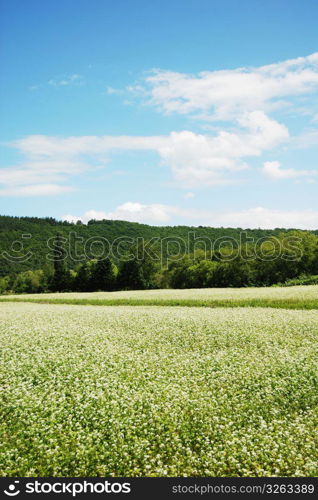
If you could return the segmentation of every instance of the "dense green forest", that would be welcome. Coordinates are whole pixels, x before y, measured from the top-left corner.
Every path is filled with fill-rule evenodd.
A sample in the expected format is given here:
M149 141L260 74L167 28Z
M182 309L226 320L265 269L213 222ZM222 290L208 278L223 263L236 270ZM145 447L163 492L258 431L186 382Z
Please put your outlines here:
M129 239L143 238L149 242L152 238L167 239L180 238L187 242L189 233L195 233L195 238L209 238L213 243L222 238L231 238L236 245L240 245L240 238L245 239L252 238L256 241L262 238L268 238L282 233L283 229L265 230L257 229L225 228L178 226L154 226L124 221L104 220L100 221L92 220L86 225L78 223L74 224L64 221L58 221L52 218L20 217L0 216L0 276L31 270L41 269L49 263L47 258L50 253L48 243L59 233L68 240L70 248L67 264L72 269L76 268L78 263L95 258L94 249L98 253L98 249L89 244L92 238L106 238L110 243L119 238L127 238L127 242L123 241L123 247L127 249L130 245ZM76 241L77 253L84 256L76 260L72 258L75 237L84 241ZM189 253L193 251L195 247L200 247L200 242L196 242L190 240ZM176 247L172 241L169 249L173 252ZM21 258L29 252L33 255L26 259ZM23 244L23 248L20 252L20 244Z
M51 291L82 291L161 288L181 288L265 286L296 280L312 280L307 276L318 275L318 231L284 230L280 229L268 230L254 229L175 226L160 227L122 221L89 221L87 225L58 221L52 218L36 218L0 216L0 252L1 256L0 271L0 293L31 293Z

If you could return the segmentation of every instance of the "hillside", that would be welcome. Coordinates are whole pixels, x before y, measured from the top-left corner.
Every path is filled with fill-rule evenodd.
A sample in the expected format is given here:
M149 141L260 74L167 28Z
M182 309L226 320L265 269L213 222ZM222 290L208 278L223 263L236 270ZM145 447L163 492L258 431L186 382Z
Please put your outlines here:
M83 249L86 242L86 258L94 258L94 245L90 248L91 238L105 238L111 243L117 238L128 238L123 244L123 249L129 246L129 239L143 238L147 240L154 238L180 238L187 242L189 232L195 233L195 238L208 238L213 241L222 238L231 238L233 243L240 241L240 234L244 232L243 238L266 238L287 230L277 229L272 230L250 229L244 231L240 228L223 228L183 226L152 226L133 222L109 220L97 221L89 221L87 225L81 224L74 224L63 221L58 221L52 218L20 217L0 216L0 277L13 273L42 268L48 263L47 256L50 252L47 242L59 232L67 239L66 247L69 248L69 253L74 255L75 237L77 238L76 247L77 259L69 258L68 263L70 267L74 267L85 259ZM29 252L33 254L27 259L23 259L23 255ZM190 241L189 250L193 249L193 242ZM23 252L19 247L23 242ZM95 251L99 252L97 246ZM318 234L318 230L313 232Z

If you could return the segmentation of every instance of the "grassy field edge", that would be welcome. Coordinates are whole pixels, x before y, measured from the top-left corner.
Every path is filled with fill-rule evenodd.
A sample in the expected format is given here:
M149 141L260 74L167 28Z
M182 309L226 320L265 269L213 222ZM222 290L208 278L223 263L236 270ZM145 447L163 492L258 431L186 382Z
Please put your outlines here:
M43 304L60 304L79 305L114 306L172 306L195 307L208 307L212 308L223 307L262 307L287 309L314 310L318 309L318 300L316 299L274 299L260 298L250 299L217 299L213 300L179 299L160 299L156 298L150 299L135 299L131 298L113 299L103 299L45 298L30 298L0 297L0 302L23 302Z

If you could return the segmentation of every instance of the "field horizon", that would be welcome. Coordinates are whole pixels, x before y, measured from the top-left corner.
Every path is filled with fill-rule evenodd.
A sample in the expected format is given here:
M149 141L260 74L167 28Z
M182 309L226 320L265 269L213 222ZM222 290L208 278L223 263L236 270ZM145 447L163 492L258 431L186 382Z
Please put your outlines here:
M56 304L110 306L125 306L175 306L198 307L267 307L289 309L318 309L318 285L308 285L304 286L280 287L253 287L229 288L170 289L138 290L107 292L75 292L7 295L0 295L0 302L32 302L42 304Z

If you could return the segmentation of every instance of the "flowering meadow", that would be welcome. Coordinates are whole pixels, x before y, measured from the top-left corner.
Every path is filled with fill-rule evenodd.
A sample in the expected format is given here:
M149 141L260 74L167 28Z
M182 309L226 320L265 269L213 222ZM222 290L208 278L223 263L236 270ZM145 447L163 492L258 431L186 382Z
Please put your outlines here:
M246 300L251 299L268 300L272 299L292 301L303 300L310 301L314 300L318 301L318 285L309 285L307 286L279 287L257 287L235 288L210 288L188 289L164 289L142 290L134 290L111 292L81 292L57 293L13 295L4 295L0 296L0 300L10 300L21 299L29 301L46 300L53 302L58 299L62 300L66 303L69 301L76 300L84 302L95 301L100 301L104 303L118 299L146 301L150 299L160 302L162 300L171 301L176 300L185 301L189 300L196 301L198 305L210 300L226 300L229 302L233 300Z
M0 295L0 302L6 301L15 302L32 302L44 304L61 304L110 306L114 305L147 306L155 305L160 306L215 307L263 307L308 310L318 309L318 285L311 286L275 287L194 289L172 289L129 291L103 292L26 294L22 295Z
M2 476L311 476L318 475L318 311L263 308L212 308L196 307L116 306L102 307L77 305L17 303L0 303L1 357L1 432L3 444L1 448L0 467Z

